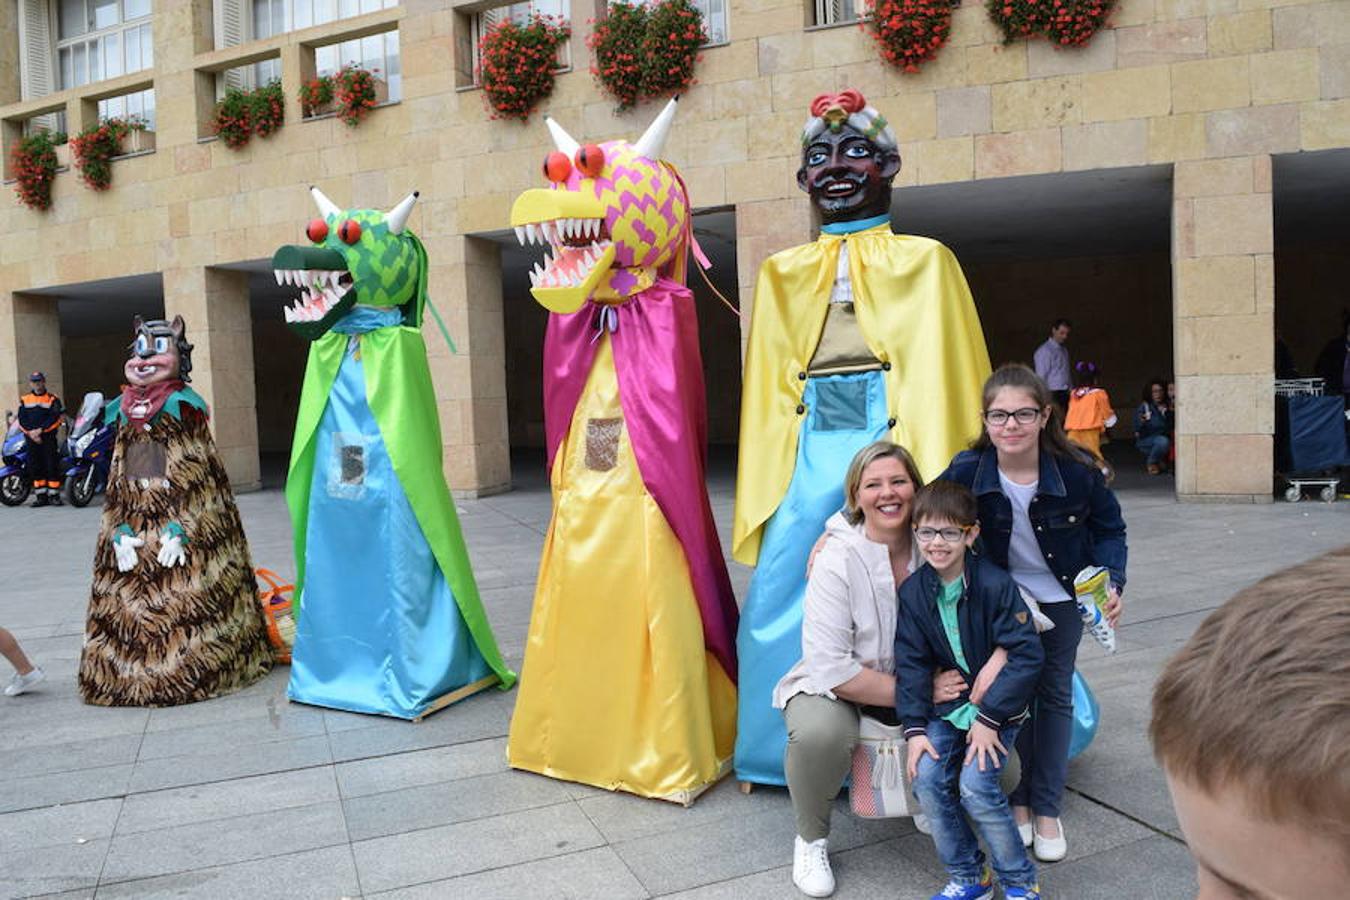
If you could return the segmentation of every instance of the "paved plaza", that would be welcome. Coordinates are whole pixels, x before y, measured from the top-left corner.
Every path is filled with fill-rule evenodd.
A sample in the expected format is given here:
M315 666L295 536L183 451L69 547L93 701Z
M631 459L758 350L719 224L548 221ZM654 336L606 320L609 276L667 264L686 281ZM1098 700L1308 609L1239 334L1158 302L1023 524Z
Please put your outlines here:
M154 710L95 708L80 703L75 683L99 508L0 509L0 623L12 629L49 679L31 695L0 699L0 898L316 897L417 898L796 898L790 873L794 824L786 791L760 788L746 797L727 779L688 809L507 770L504 749L514 692L480 694L416 724L292 705L285 700L286 667L239 695L189 706ZM1145 741L1149 693L1161 665L1213 607L1260 576L1350 541L1350 504L1178 505L1163 480L1120 485L1131 549L1126 619L1117 655L1108 658L1086 638L1079 663L1101 703L1103 724L1092 748L1071 764L1065 821L1071 847L1067 861L1042 867L1042 886L1050 899L1193 897L1194 877L1162 779ZM550 501L538 459L518 460L515 492L458 504L477 576L496 633L511 666L519 668ZM831 841L840 898L928 898L944 881L930 841L904 821L867 822L853 818L839 799ZM289 520L276 487L238 498L256 564L293 574ZM710 482L723 542L730 536L731 466L722 464ZM732 565L738 596L744 596L750 570Z

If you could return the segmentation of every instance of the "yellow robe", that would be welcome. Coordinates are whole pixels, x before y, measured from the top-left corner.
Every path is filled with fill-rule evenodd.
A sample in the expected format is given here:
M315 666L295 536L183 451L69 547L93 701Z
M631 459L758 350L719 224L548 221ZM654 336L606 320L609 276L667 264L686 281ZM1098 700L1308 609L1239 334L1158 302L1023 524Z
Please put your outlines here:
M735 738L736 688L705 644L702 622L683 549L653 497L646 490L625 428L609 335L604 335L568 432L551 469L554 510L544 546L525 659L508 740L508 761L512 767L615 790L687 804L728 770ZM587 443L598 422L618 441Z
M950 250L930 238L892 234L888 223L846 236L822 234L817 241L774 254L761 267L756 288L744 371L738 470L733 531L733 558L751 566L757 561L764 525L776 510L793 476L806 372L823 329L842 239L849 242L849 269L857 319L869 349L884 366L888 408L894 421L890 438L911 451L925 480L935 477L980 432L981 389L991 369L977 312L961 268Z

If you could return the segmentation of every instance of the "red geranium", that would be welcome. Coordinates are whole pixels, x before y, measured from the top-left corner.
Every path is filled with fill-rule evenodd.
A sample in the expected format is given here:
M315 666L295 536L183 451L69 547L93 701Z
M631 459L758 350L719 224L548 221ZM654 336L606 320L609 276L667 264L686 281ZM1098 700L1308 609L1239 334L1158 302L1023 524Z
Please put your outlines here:
M520 25L508 19L493 26L484 34L479 44L480 62L477 75L493 117L527 119L536 105L550 94L553 88L558 48L570 38L570 24L536 13L527 24Z
M923 63L932 60L947 41L950 33L952 9L961 0L875 0L859 23L876 41L883 59L909 73L917 72Z
M1103 27L1116 4L1116 0L985 0L990 19L1003 31L1005 44L1021 37L1043 36L1057 46L1083 46Z
M52 184L57 166L55 146L66 142L66 135L62 133L38 132L21 140L14 145L11 154L11 171L16 182L16 192L20 202L31 209L42 211L50 208Z
M694 67L701 58L699 51L708 39L701 12L688 0L660 0L650 4L621 2L610 3L606 18L596 23L588 44L593 53L591 72L604 89L618 102L620 110L629 108L642 99L663 96L681 91L694 81Z

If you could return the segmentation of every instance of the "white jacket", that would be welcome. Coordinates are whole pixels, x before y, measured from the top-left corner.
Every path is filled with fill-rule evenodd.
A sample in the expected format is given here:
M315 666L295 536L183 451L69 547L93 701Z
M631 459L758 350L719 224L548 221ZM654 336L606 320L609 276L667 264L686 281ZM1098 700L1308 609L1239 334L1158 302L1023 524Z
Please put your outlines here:
M782 709L795 694L804 692L836 699L833 688L855 677L864 667L885 673L894 672L894 646L898 607L896 588L887 547L866 538L863 524L850 525L842 513L836 513L826 523L827 540L815 559L805 593L802 632L802 657L778 683L773 693L772 706ZM922 562L915 542L908 570L911 574Z

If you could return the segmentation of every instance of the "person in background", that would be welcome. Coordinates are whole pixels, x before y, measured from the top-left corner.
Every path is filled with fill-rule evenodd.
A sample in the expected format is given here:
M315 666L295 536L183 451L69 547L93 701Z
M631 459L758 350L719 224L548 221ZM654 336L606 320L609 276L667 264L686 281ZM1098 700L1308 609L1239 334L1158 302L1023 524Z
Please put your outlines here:
M1334 396L1340 394L1350 396L1350 310L1343 310L1341 333L1329 341L1320 352L1314 365L1314 375L1324 379L1324 391L1326 395Z
M1037 348L1034 354L1034 371L1048 386L1054 401L1062 412L1067 409L1071 387L1070 356L1065 345L1071 330L1072 324L1068 318L1058 318L1054 322L1049 336L1046 341Z
M59 453L57 442L57 431L64 420L64 413L60 399L47 390L45 376L40 370L30 374L30 392L21 396L18 421L29 442L28 473L33 485L35 496L32 506L62 505L60 492Z
M1167 394L1167 383L1159 378L1153 378L1146 384L1142 396L1142 402L1136 411L1134 421L1137 448L1145 455L1147 471L1151 475L1161 474L1166 469L1171 447L1171 437L1173 430L1172 407Z
M46 678L42 669L32 664L10 631L0 627L0 652L15 668L16 672L3 692L5 696L17 696L26 692Z
M1276 573L1237 594L1208 616L1164 669L1154 688L1150 734L1154 752L1166 775L1178 821L1196 865L1200 900L1285 900L1345 896L1350 879L1350 652L1350 605L1346 601L1346 586L1350 581L1350 546Z
M1096 458L1099 467L1109 479L1112 475L1101 453L1101 439L1106 430L1116 424L1117 418L1107 392L1098 386L1100 371L1093 362L1081 361L1075 365L1075 380L1077 384L1070 397L1065 427L1069 439L1091 453Z
M1004 365L987 380L983 393L985 432L969 450L957 455L941 478L969 486L977 497L985 555L1009 575L1055 626L1039 633L1046 660L1037 686L1034 720L1022 729L1017 741L1023 779L1009 797L1022 839L1042 862L1062 860L1068 851L1060 818L1073 725L1072 676L1083 628L1074 601L1074 578L1084 567L1101 566L1110 570L1109 602L1105 613L1114 626L1119 620L1127 559L1126 528L1118 502L1090 456L1068 440L1044 382L1024 365Z

